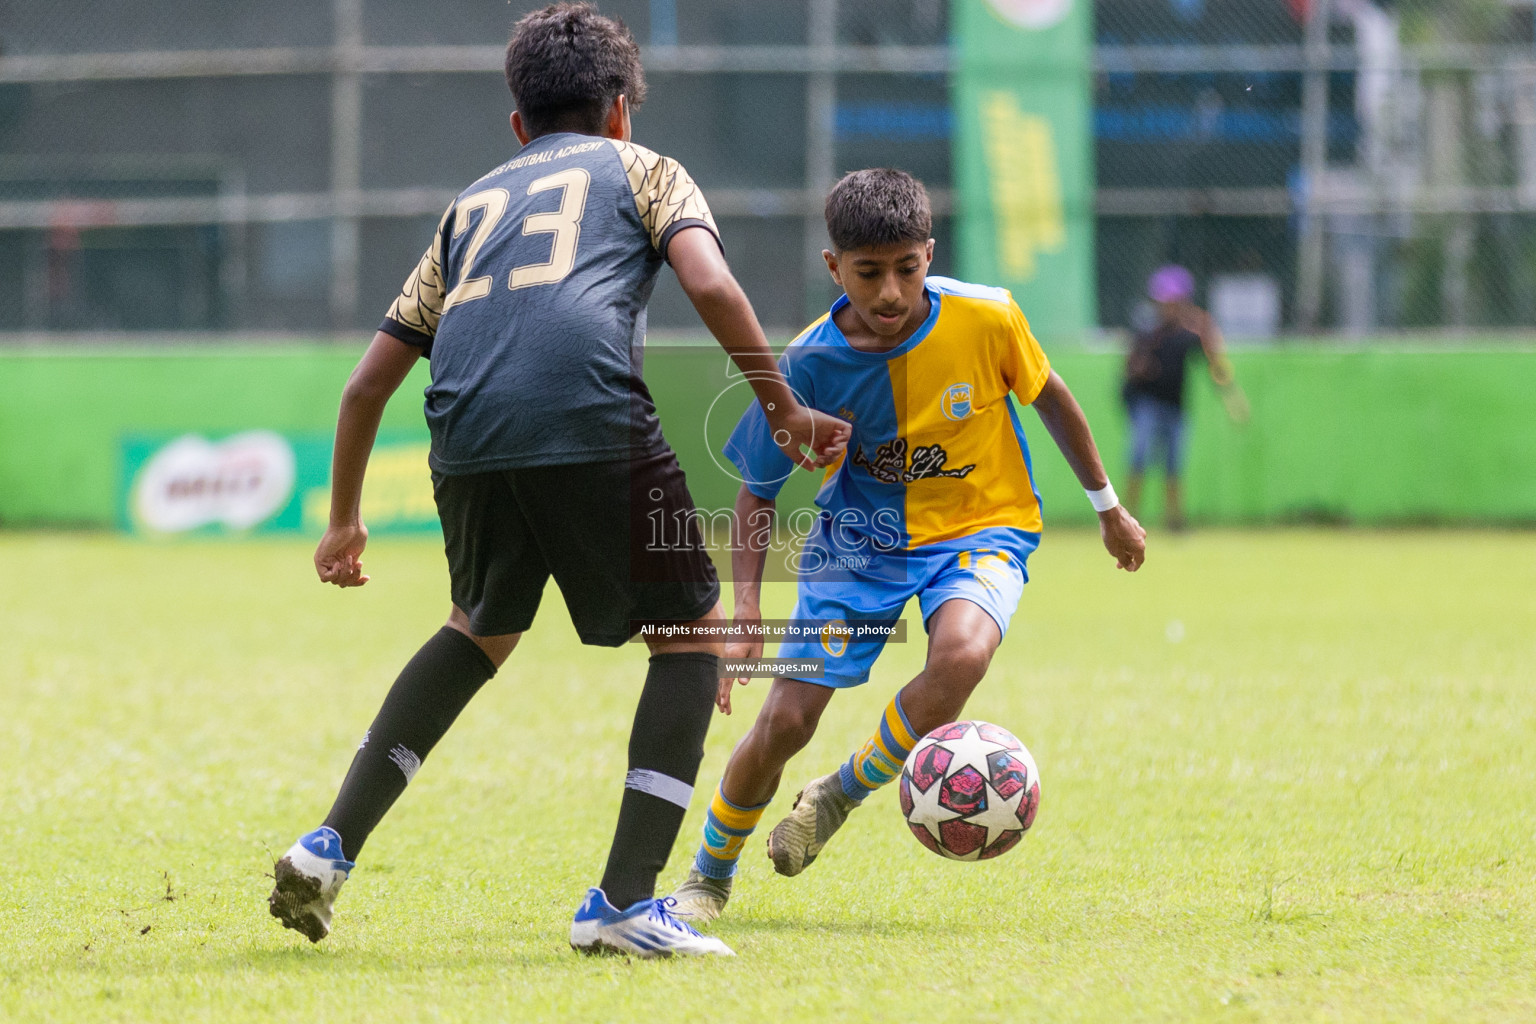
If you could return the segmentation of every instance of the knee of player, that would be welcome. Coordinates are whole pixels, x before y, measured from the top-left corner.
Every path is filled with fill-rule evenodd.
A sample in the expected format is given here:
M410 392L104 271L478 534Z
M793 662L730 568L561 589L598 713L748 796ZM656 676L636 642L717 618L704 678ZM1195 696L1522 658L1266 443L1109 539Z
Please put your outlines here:
M986 638L969 637L948 643L934 653L930 660L929 672L954 685L971 687L978 683L988 670L996 646Z
M819 719L819 711L785 702L777 702L764 709L763 719L767 740L772 747L791 753L796 752L803 748L814 735Z

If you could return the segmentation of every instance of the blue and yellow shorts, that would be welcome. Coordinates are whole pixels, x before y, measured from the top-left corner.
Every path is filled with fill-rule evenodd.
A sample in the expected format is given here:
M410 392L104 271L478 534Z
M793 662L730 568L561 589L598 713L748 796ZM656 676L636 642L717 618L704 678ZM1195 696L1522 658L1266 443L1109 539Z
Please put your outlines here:
M1039 534L1010 529L990 529L965 537L912 549L876 552L866 542L856 551L831 539L835 531L817 527L802 549L798 597L791 621L800 626L812 625L818 635L785 639L776 654L780 659L823 660L825 678L805 680L834 688L857 686L865 682L884 647L883 630L852 627L889 626L899 621L910 597L919 598L924 628L940 606L953 599L966 599L986 610L1004 636L1028 578L1026 560L1039 544Z

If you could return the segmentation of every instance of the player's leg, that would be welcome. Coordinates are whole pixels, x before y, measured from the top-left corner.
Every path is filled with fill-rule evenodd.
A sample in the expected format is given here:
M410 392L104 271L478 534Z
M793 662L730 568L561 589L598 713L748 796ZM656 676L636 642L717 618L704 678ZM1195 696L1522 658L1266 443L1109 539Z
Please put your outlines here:
M1129 400L1128 415L1131 434L1130 468L1125 495L1125 506L1134 516L1140 507L1145 472L1153 444L1155 429L1153 399L1143 396L1134 396Z
M1178 532L1183 530L1186 525L1182 496L1181 479L1185 453L1186 434L1184 414L1181 408L1169 404L1164 411L1165 476L1165 519L1171 531Z
M536 553L529 550L514 509L508 507L509 492L496 473L462 477L437 477L434 482L450 568L453 609L447 623L420 648L399 674L359 746L323 826L301 837L277 863L268 910L284 924L316 942L328 934L334 901L370 834L403 792L428 755L479 689L494 675L533 620L547 575Z
M776 677L753 725L734 750L708 807L702 841L685 882L673 893L676 915L688 921L710 921L719 916L728 900L740 856L780 784L785 766L810 740L835 689L805 680Z
M448 623L428 640L403 669L363 737L334 802L321 827L299 838L276 864L268 909L282 924L317 942L329 932L334 902L370 834L401 795L431 751L472 698L504 662L522 634L481 637L469 633L467 616L456 607Z
M930 642L925 667L885 708L874 732L833 775L815 781L801 797L794 812L776 826L769 838L770 854L779 873L793 876L810 864L848 813L835 816L839 808L856 806L900 773L902 765L921 736L958 715L986 670L1022 593L1029 545L1017 544L1013 549L985 548L945 555L919 594ZM809 794L811 807L804 809Z
M924 669L897 695L914 741L939 726L957 720L974 689L985 674L1015 612L1027 580L1027 560L1037 542L1016 535L994 548L979 548L959 553L937 574L919 596L929 638L929 648Z
M865 682L884 647L886 632L843 634L840 641L838 629L855 625L893 627L899 620L907 600L924 584L927 572L925 559L903 551L872 554L864 570L803 578L794 619L822 624L820 636L809 643L781 646L780 657L803 659L822 655L826 662L825 684L834 687L855 686ZM788 814L773 827L767 839L767 850L777 873L794 876L808 867L862 799L845 788L842 769L809 781L796 796ZM827 563L834 566L850 564L832 547L833 558ZM830 544L833 539L815 535L804 550L812 551L812 541Z
M661 639L650 641L650 665L632 726L628 750L628 767L620 811L603 876L596 892L616 912L654 903L655 883L668 858L692 796L718 684L722 643ZM689 625L724 628L728 623L718 602L708 614ZM573 945L583 948L573 931ZM672 905L662 900L660 907L670 910Z
M643 956L731 952L721 941L704 937L671 917L665 902L654 899L655 880L666 861L691 798L718 687L726 619L720 607L718 578L703 544L690 495L672 451L630 461L518 470L514 481L523 507L534 525L583 643L618 647L640 632L652 653L630 733L627 770L618 820L600 885L589 890L572 923L571 946L584 952L616 951ZM645 625L683 624L682 637L648 636Z
M768 852L778 874L794 877L810 865L853 810L876 789L895 778L922 731L914 733L899 693L885 708L875 731L835 772L811 781L798 796L790 813L773 828L768 839Z
M1142 471L1132 469L1128 475L1124 503L1126 508L1134 516L1140 505L1141 495L1144 484L1144 476Z
M363 739L323 826L337 833L348 860L356 860L371 833L472 698L509 657L523 633L479 637L472 631L468 615L455 605L447 623L410 660L394 683Z
M1180 480L1177 476L1168 476L1165 481L1165 497L1166 521L1170 531L1176 533L1182 532L1186 529L1187 521L1184 514L1182 488Z
M777 792L785 766L813 737L821 716L835 692L834 688L804 680L779 677L774 679L753 725L734 750L722 777L720 788L730 802L742 806L766 805Z
M348 859L355 860L368 836L472 697L498 671L534 618L549 574L524 521L517 513L510 487L501 473L434 477L434 493L444 531L453 606L447 623L422 647L401 673L365 735L325 825L337 831Z
M571 946L583 952L617 951L645 955L654 948L670 953L731 955L732 951L719 940L704 937L672 914L672 901L654 899L655 883L670 854L692 796L718 686L723 640L704 642L694 639L655 639L647 642L651 653L648 673L634 717L628 748L628 769L617 823L600 885L590 890L572 925ZM709 612L686 626L723 629L728 622L717 600Z
M902 762L920 737L940 726L958 720L970 696L985 674L1002 638L1001 630L989 612L969 599L954 597L941 604L928 620L929 647L924 669L899 692L893 702L910 730L907 736L911 741L901 753ZM894 772L874 780L881 786L901 771L899 763ZM869 778L871 773L861 772L860 777Z
M794 877L815 861L826 844L845 822L849 815L880 782L874 781L887 772L899 772L902 761L912 745L900 720L899 706L893 701L882 716L882 726L869 741L836 771L812 780L797 794L789 814L775 825L768 836L767 849L776 871L782 875ZM856 763L864 774L856 776L850 773ZM855 779L863 779L867 786Z
M612 906L621 910L654 896L656 879L668 859L692 796L718 685L723 642L656 641L650 643L649 668L633 720L628 747L628 767L618 820L600 886ZM718 603L695 624L725 627L728 623Z
M793 812L775 827L769 838L769 853L779 874L793 876L809 866L850 812L877 789L894 780L920 737L935 727L954 720L985 672L1002 634L991 616L979 606L963 599L950 599L929 618L930 643L926 667L894 697L882 713L876 729L834 774L815 781L801 795Z
M735 750L713 798L703 840L687 880L674 895L680 912L696 920L714 919L725 906L742 849L779 786L786 763L809 742L835 689L865 683L885 644L884 631L853 633L849 625L893 625L916 586L906 554L856 552L818 528L807 540L800 554L801 574L791 621L803 631L780 644L777 654L783 660L823 662L821 679L775 679L751 729ZM822 844L839 827L856 804L841 793L834 774L808 783L797 795L786 826L798 836L794 855L800 868L814 859ZM845 569L859 554L868 555L864 570ZM770 837L769 856L781 859Z

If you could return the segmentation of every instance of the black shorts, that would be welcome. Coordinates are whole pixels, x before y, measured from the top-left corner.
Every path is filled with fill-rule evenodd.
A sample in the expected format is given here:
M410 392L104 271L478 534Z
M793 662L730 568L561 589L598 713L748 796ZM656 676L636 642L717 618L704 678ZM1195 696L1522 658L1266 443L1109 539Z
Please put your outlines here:
M719 599L719 579L703 545L692 499L674 453L668 450L634 460L525 468L466 475L433 474L434 495L443 527L453 603L468 615L474 634L488 636L522 632L531 626L549 576L555 577L582 643L617 647L632 637L645 622L692 622L710 611Z

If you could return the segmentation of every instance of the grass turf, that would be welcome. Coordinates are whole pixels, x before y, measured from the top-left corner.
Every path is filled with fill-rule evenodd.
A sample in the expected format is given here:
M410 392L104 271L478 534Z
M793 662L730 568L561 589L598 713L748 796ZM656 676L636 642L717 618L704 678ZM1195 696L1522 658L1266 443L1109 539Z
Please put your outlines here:
M1041 766L1045 795L1035 830L1017 850L987 865L952 864L925 852L904 830L892 791L873 797L805 876L775 877L755 836L720 934L741 954L735 960L662 963L576 957L564 943L570 912L600 871L616 810L643 651L577 647L554 591L525 645L452 731L373 839L339 903L334 935L316 947L271 921L264 904L273 856L322 817L356 742L399 666L442 620L446 585L440 550L430 543L380 538L369 554L372 585L344 594L314 582L305 545L291 542L149 544L102 536L0 534L1 827L7 864L0 876L0 1017L9 1020L836 1020L1233 1021L1528 1020L1536 1015L1536 704L1536 534L1278 532L1155 537L1150 563L1135 579L1114 572L1091 534L1051 533L1035 558L1020 615L968 713L1007 725L1029 744ZM837 698L764 822L771 825L801 782L832 767L867 735L890 692L921 665L922 644L889 649L871 685ZM761 681L738 693L737 715L714 723L699 790L710 787L765 691ZM704 800L696 799L663 885L679 880L697 836ZM786 615L791 593L780 586L768 601Z

